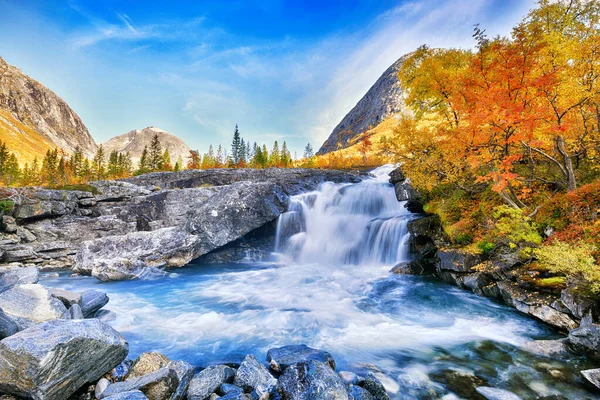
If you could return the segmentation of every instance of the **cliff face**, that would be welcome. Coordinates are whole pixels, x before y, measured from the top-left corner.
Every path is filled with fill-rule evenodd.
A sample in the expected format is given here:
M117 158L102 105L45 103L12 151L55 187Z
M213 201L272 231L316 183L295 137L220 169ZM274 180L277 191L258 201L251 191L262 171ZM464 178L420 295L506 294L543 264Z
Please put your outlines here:
M406 57L405 55L388 68L357 104L342 120L335 128L329 137L320 148L317 154L325 154L339 149L347 147L348 142L353 138L378 125L388 117L393 114L403 111L404 107L402 96L403 92L398 80L398 72Z
M163 151L168 149L171 157L171 162L173 166L180 156L185 161L189 155L190 147L179 138L161 129L152 126L141 130L137 129L122 135L114 137L102 144L106 154L115 151L122 153L129 152L133 162L137 164L141 156L145 145L149 148L154 135L158 135Z
M2 137L8 144L10 149L25 159L32 158L31 152L40 158L48 147L57 147L68 153L72 153L78 145L87 157L92 158L97 146L81 119L62 99L49 89L25 74L17 68L7 63L0 57L0 130ZM19 148L21 138L27 136L31 143L29 150Z

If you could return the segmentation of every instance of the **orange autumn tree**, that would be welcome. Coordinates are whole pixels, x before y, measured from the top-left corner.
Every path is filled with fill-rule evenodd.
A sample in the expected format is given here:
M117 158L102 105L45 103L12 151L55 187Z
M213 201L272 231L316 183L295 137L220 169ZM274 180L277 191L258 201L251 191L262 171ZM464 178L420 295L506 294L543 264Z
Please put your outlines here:
M404 165L407 174L418 187L428 190L439 184L453 185L473 194L491 187L504 202L515 208L527 207L523 194L542 184L551 189L562 188L569 190L576 188L578 168L597 161L600 135L598 131L599 110L600 37L598 27L600 5L597 0L543 1L514 29L510 38L488 39L478 27L475 31L477 47L475 52L421 48L408 58L399 72L400 81L406 92L406 102L412 110L412 115L405 115L399 124L391 147Z

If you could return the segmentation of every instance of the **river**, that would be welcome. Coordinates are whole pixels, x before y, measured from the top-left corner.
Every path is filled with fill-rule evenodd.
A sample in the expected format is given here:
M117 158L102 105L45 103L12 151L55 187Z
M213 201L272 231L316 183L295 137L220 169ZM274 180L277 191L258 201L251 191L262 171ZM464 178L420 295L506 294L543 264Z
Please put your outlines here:
M357 184L323 184L317 191L292 197L288 211L278 219L274 253L271 261L218 265L192 264L156 279L103 283L89 277L70 277L66 274L44 279L44 285L81 291L88 288L106 291L110 297L108 308L116 314L109 322L126 337L130 344L130 359L150 349L159 351L172 359L182 359L199 366L223 362L240 362L244 356L251 353L264 360L267 349L281 345L302 343L332 352L339 369L362 373L368 370L377 370L393 399L457 398L451 391L460 394L472 374L477 375L477 384L507 389L526 399L589 399L596 398L582 387L576 371L586 366L585 359L552 360L534 356L519 349L521 345L531 340L556 338L557 334L544 325L502 305L427 277L390 275L391 266L410 258L406 225L413 216L396 201L393 188L386 180L392 166L385 166L373 171L374 177Z

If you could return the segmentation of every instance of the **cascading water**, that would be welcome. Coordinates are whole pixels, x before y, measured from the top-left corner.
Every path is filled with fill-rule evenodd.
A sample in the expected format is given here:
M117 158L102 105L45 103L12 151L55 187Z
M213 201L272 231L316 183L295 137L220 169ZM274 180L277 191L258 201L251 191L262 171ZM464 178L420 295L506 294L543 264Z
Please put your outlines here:
M345 185L326 183L317 191L299 195L291 198L288 211L280 216L277 226L275 251L285 256L290 260L297 263L322 262L337 264L393 264L408 259L408 233L406 227L411 216L397 200L392 186L387 182L393 166L383 166L372 172L375 177L354 185Z
M159 351L172 359L182 359L199 366L222 362L240 362L244 356L252 353L262 360L270 347L301 343L331 351L339 369L363 373L376 370L393 399L458 399L450 391L452 377L476 374L490 386L511 390L524 399L554 398L587 399L595 398L579 386L577 374L571 363L540 358L520 350L518 346L535 338L553 338L553 333L539 323L494 302L429 278L389 275L391 266L408 258L406 225L412 216L395 200L393 187L387 181L391 166L376 169L373 177L352 185L324 183L317 191L292 197L288 210L278 220L276 248L279 262L214 265L191 265L160 279L102 283L88 277L69 278L66 273L58 278L46 278L45 285L80 291L90 288L107 292L110 298L108 306L116 315L110 323L129 340L131 359L145 351Z

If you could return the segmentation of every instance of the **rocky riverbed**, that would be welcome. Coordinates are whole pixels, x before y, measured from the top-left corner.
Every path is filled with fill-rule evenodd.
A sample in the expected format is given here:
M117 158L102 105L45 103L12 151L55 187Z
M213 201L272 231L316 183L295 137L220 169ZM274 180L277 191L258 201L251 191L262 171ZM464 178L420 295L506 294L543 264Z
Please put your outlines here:
M571 293L541 293L519 283L518 264L506 259L487 259L448 246L436 217L415 218L393 212L385 181L351 186L328 184L317 192L291 197L315 189L326 180L340 183L359 182L362 176L329 171L262 171L226 170L155 174L120 181L91 183L95 193L25 189L13 195L17 206L2 218L2 256L5 263L0 270L0 394L35 399L268 399L387 399L389 389L395 398L438 398L517 399L521 391L510 378L511 391L498 387L498 371L476 360L480 357L500 357L493 363L515 369L530 356L518 355L484 339L491 336L440 319L424 324L406 315L397 321L394 297L401 303L409 299L417 315L426 311L414 302L419 293L404 293L409 286L395 284L393 280L373 281L373 295L359 297L342 306L334 306L315 282L326 282L335 302L353 292L338 291L339 278L348 274L356 281L353 268L334 267L331 274L322 265L300 264L291 268L249 272L253 279L283 286L275 304L267 286L237 282L246 274L223 278L227 307L231 307L237 290L252 289L251 297L262 298L271 309L281 303L275 318L306 318L308 331L319 327L323 311L318 303L330 304L349 318L362 315L365 332L345 332L355 339L366 335L388 340L377 331L399 329L395 340L406 334L417 348L427 347L416 332L426 335L447 327L451 342L458 343L459 331L475 340L466 347L467 359L443 347L430 361L436 368L400 374L394 381L374 365L351 371L335 371L338 364L327 351L308 348L294 337L293 346L276 347L265 354L246 355L233 363L191 363L153 351L135 354L128 360L129 348L125 335L111 327L118 316L105 308L110 298L100 290L57 289L45 286L54 275L46 270L62 267L103 280L125 280L164 275L164 269L181 266L193 259L209 262L238 261L249 255L257 259L274 248L274 221L287 210L277 229L277 246L287 248L288 255L311 262L316 254L329 263L349 258L358 263L386 262L401 254L384 239L404 237L403 226L409 227L414 260L395 266L394 273L428 275L501 301L568 334L563 339L530 341L521 346L526 352L538 354L532 376L542 373L560 379L561 392L546 389L535 381L523 393L541 393L535 398L560 399L575 379L588 384L591 391L600 385L600 370L587 368L595 362L577 362L580 377L573 379L567 369L549 360L582 356L591 361L599 354L600 334L595 303ZM398 170L390 174L397 198L416 212L421 211L416 194ZM394 361L411 368L423 368L413 361L423 358L400 347ZM346 243L354 237L372 244L358 252ZM258 312L265 304L249 302L239 315ZM366 227L366 239L345 228L347 223ZM307 294L285 294L286 287L304 286ZM330 212L328 226L311 226L314 217L321 220ZM296 230L308 237L300 249L294 239ZM595 398L577 386L575 398ZM489 324L488 311L475 320ZM338 331L337 325L326 327L326 336ZM209 290L223 290L222 286L211 284ZM331 323L331 308L325 321ZM508 342L521 345L521 339Z

